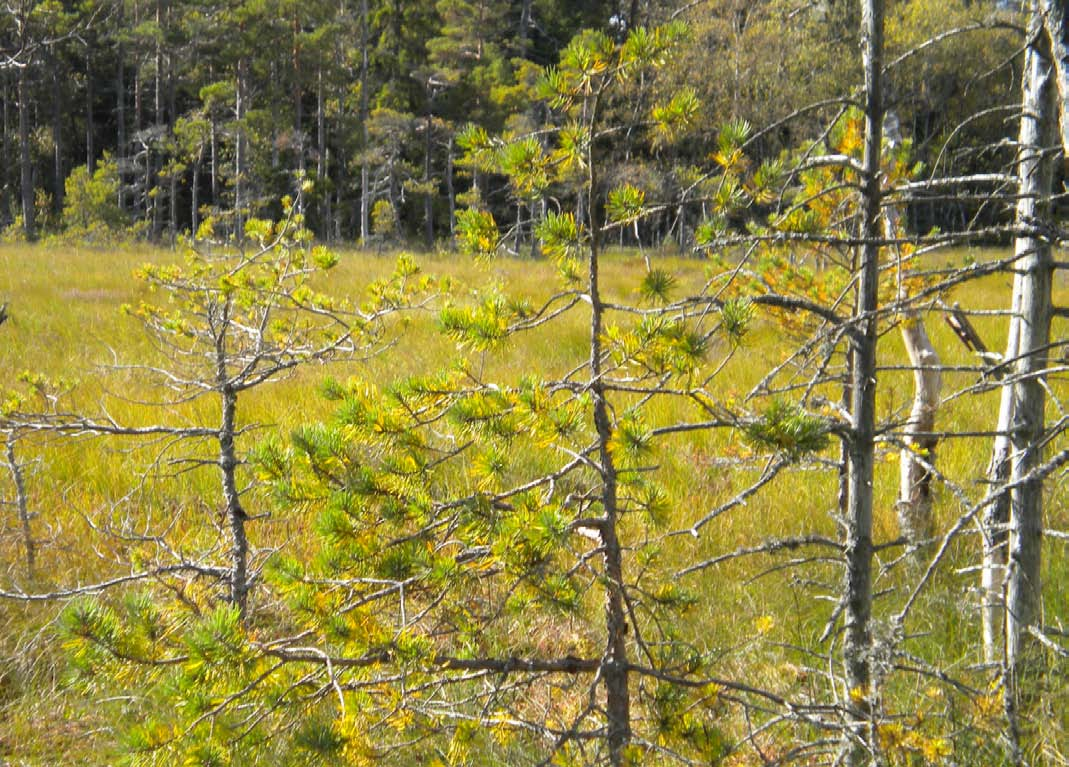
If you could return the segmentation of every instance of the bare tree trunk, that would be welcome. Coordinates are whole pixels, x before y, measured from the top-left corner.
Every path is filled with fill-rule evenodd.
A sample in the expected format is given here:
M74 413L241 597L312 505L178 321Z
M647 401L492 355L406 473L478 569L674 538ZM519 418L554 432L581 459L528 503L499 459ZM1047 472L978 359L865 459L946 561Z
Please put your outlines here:
M425 153L423 175L423 181L428 187L424 199L425 233L425 241L428 252L434 248L434 209L433 204L434 196L429 188L432 170L432 151L433 147L432 136L433 125L430 107L428 106L425 122Z
M217 123L213 114L210 121L210 162L211 188L212 206L219 206L219 160Z
M58 219L63 207L65 176L63 162L64 147L63 142L62 119L63 115L61 86L59 68L59 63L53 59L52 64L52 129L53 151L54 197L52 208L56 219Z
M85 134L86 152L86 166L88 173L92 174L95 167L94 126L94 97L93 80L94 76L92 68L91 48L87 45L85 58L86 72L86 130Z
M124 177L126 170L127 146L125 84L125 48L121 41L117 44L117 60L115 86L116 90L117 154L120 179L118 202L120 209L126 210L126 194L124 186ZM123 3L118 3L116 8L117 20L117 28L121 29L123 24Z
M34 240L36 236L34 198L33 169L30 151L30 131L28 65L18 69L18 104L21 204L24 234L27 240Z
M1010 495L1010 517L1006 582L1006 663L1005 704L1014 759L1020 759L1019 733L1023 701L1029 695L1020 678L1036 645L1028 630L1040 622L1042 606L1040 571L1042 534L1042 479L1026 479L1042 459L1045 393L1042 374L1046 367L1052 311L1051 296L1053 265L1049 242L1038 237L1022 237L1016 241L1017 260L1014 281L1014 312L1018 325L1017 352L1008 384L1013 387L1014 412L1011 420ZM1056 110L1049 37L1044 32L1039 11L1047 2L1034 4L1026 53L1023 88L1024 92L1018 150L1018 183L1020 192L1016 216L1017 227L1033 226L1048 216L1053 169L1050 155L1043 152L1054 139ZM1046 30L1060 36L1065 30Z
M229 592L230 601L244 617L247 609L248 581L247 564L249 547L245 527L247 516L241 504L236 478L236 470L238 463L235 447L237 393L230 385L226 365L226 336L221 331L216 339L216 353L217 383L221 397L221 423L219 433L219 463L225 507L224 511L231 535L231 562ZM221 324L225 326L230 319L224 315Z
M23 540L27 578L32 582L35 578L35 565L36 549L31 530L28 500L22 466L18 461L15 449L15 438L9 433L6 440L6 461L11 475L15 490L15 503Z
M369 140L368 119L369 121L368 94L369 80L368 25L369 17L367 0L361 0L362 23L361 28L361 60L360 81L361 85L360 106L360 116L362 136L361 182L360 227L361 246L366 248L371 233L370 228L370 160L368 156Z
M591 205L590 218L591 244L589 266L589 290L591 309L590 359L591 379L590 387L599 447L599 467L602 483L601 499L604 513L600 529L605 570L605 599L606 643L602 671L606 692L607 734L610 766L619 767L626 763L626 748L631 739L629 678L626 636L628 628L625 610L622 549L618 536L618 477L610 447L613 431L602 375L603 306L600 297L599 274L599 223ZM595 163L589 162L588 187L592 190L596 188Z
M932 465L935 459L934 454L938 439L933 436L942 385L940 358L928 336L922 314L917 309L907 306L902 310L899 330L913 370L914 394L909 419L905 425L903 439L905 445L900 452L900 485L896 509L900 534L913 544L930 536L933 528L932 513L931 473L925 464ZM889 240L900 234L900 210L892 205L884 208L884 231ZM902 270L902 255L900 251L897 255L899 279L897 299L905 305L908 300Z
M517 31L517 40L521 55L527 52L529 41L529 31L531 26L532 0L522 0L520 18Z
M851 351L851 403L852 425L848 456L848 506L846 539L844 552L846 560L844 662L847 693L846 702L852 722L852 732L845 756L847 765L855 767L868 762L870 749L875 746L872 722L871 616L872 594L872 522L875 426L876 359L879 258L881 191L881 154L883 107L881 79L883 44L883 0L864 0L862 18L863 65L865 89L865 139L863 167L861 235L864 239L859 261L860 274Z
M1004 637L1003 617L1005 610L1004 593L1006 556L1007 552L1007 532L1010 514L1010 499L1008 493L1000 493L983 511L981 521L983 545L981 619L985 662L994 662L1000 659ZM1010 457L1012 448L1010 436L1014 414L1014 387L1002 386L998 421L991 459L987 474L989 486L996 489L1005 486L1009 480ZM1016 302L1010 319L1005 361L1017 358L1019 325Z
M456 227L456 200L454 182L454 137L451 129L448 136L447 153L446 178L446 188L448 201L449 221L449 230L451 238L455 237Z
M938 438L932 436L939 407L942 382L939 357L927 334L924 321L919 311L912 309L905 312L899 329L913 369L914 397L904 436L906 447L900 451L900 485L897 510L900 533L913 544L931 535L933 528L932 511L931 472L924 464L933 465Z
M1058 94L1058 112L1060 127L1060 139L1064 154L1069 155L1069 23L1066 18L1069 13L1064 3L1057 0L1042 0L1041 5L1043 21L1051 46L1053 64L1055 69Z
M1011 500L1008 494L1003 493L985 509L983 518L984 550L982 591L984 600L982 607L985 660L992 662L998 659L1001 640L1004 636L1003 617L1006 606L1003 600L1007 538ZM1058 114L1063 152L1069 151L1069 119L1066 114L1069 97L1069 43L1066 39L1066 11L1062 4L1053 0L1042 0L1039 8L1051 51L1058 92ZM1011 475L1012 432L1015 422L1016 386L1007 385L1002 388L997 432L988 475L991 486L997 488L1007 484ZM1005 360L1015 360L1021 356L1020 335L1024 307L1018 302L1022 297L1015 288ZM1035 215L1036 196L1023 193L1018 208L1018 218ZM1044 244L1032 238L1018 238L1014 252L1021 258ZM1042 168L1031 179L1033 193L1046 194L1050 186L1037 189L1044 181ZM1023 163L1018 172L1022 180L1027 178ZM1029 131L1039 136L1043 129L1030 126ZM1025 126L1022 121L1021 131L1023 140ZM1026 98L1030 94L1025 83Z
M12 186L10 158L12 157L11 144L10 115L10 97L9 80L5 73L0 81L0 87L2 87L2 146L3 158L0 162L0 200L0 226L7 228L11 221L11 194Z
M177 240L177 231L178 227L177 214L178 182L179 178L178 173L172 169L169 175L169 197L168 228L170 244L173 249Z
M246 167L246 140L243 122L247 110L246 97L247 60L245 56L241 56L238 60L236 70L236 98L235 109L237 124L236 132L235 161L235 237L239 240L243 239L243 226L245 214L244 207L246 203L246 181L245 177Z
M156 0L155 19L158 32L155 38L154 49L154 76L153 91L155 123L158 126L163 124L163 57L162 36L164 32L164 15L163 0Z
M191 233L195 238L199 225L199 189L203 149L201 148L193 162L192 173L191 198Z
M297 143L297 156L298 168L302 178L306 172L306 150L305 145L303 95L301 85L301 62L299 40L301 28L300 22L295 12L292 19L292 28L293 44L291 56L291 65L294 79L292 93L295 120L294 131ZM303 196L297 203L303 207Z
M322 67L317 69L317 112L316 116L317 132L317 182L321 184L324 192L327 188L328 164L328 153L326 137L325 102ZM320 206L321 234L324 238L329 239L332 228L330 222L330 193L322 193Z

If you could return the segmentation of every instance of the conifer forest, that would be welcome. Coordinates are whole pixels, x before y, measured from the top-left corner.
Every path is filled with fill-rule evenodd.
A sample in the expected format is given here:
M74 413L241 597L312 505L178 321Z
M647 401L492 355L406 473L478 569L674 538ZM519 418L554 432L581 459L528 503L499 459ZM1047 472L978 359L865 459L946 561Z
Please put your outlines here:
M0 767L172 767L669 767L1043 767L1069 764L1069 1L1042 0L8 0L0 13Z

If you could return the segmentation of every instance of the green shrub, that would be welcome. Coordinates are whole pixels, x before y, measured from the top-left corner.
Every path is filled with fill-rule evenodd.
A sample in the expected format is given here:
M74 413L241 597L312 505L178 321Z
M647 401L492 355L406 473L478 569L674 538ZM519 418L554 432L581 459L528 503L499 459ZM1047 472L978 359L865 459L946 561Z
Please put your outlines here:
M69 232L81 235L90 235L103 232L112 233L123 230L130 221L118 204L120 182L116 161L106 154L91 175L85 166L79 166L72 171L65 182L65 198L62 219L63 227Z

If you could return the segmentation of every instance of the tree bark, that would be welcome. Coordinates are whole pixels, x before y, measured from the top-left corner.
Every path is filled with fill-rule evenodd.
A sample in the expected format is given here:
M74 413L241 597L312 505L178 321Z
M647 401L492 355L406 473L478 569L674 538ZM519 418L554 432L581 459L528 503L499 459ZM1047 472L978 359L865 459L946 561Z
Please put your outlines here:
M908 297L902 272L902 255L897 252L899 279L897 299L906 306L901 313L899 330L913 370L914 395L909 418L904 429L903 440L905 445L900 452L900 484L896 509L900 534L914 544L930 536L933 528L932 511L931 473L925 464L932 465L935 459L935 450L938 440L933 434L940 401L942 382L939 356L929 338L921 311L906 305ZM885 235L891 240L900 233L900 210L891 204L883 209Z
M447 151L446 178L446 189L448 201L449 228L451 243L456 231L456 199L454 181L454 137L451 129L448 136Z
M865 241L859 256L859 281L851 352L851 432L848 455L848 505L846 541L844 549L846 561L844 658L847 706L853 723L845 756L847 764L856 767L866 763L875 744L872 720L871 659L872 547L872 522L875 427L876 360L879 257L881 190L881 154L883 107L881 76L883 49L883 0L863 0L861 33L865 92L865 138L863 163L861 235Z
M238 60L236 68L236 87L235 114L237 125L236 129L235 154L235 237L239 240L243 240L243 226L245 214L246 178L246 139L243 121L247 110L246 97L247 73L248 63L246 58L243 54Z
M433 125L430 107L428 106L425 122L425 151L423 175L423 183L429 186L424 196L425 242L428 252L434 248L434 209L433 205L434 195L429 188L432 171L432 154L433 144L432 137Z
M629 680L626 634L628 629L625 609L622 550L618 535L618 477L610 447L613 430L602 375L603 305L600 298L599 271L599 223L596 218L594 206L590 206L590 230L592 234L588 270L589 293L591 309L590 358L590 390L593 402L594 420L598 436L599 466L602 483L601 499L604 513L601 529L605 582L606 646L603 659L603 675L606 692L607 736L610 764L615 767L626 764L626 749L631 740ZM589 162L588 189L597 189L593 162Z
M942 384L939 357L927 334L924 321L919 311L913 309L905 311L900 327L900 332L913 369L914 397L904 436L906 447L900 451L900 485L897 512L900 534L912 543L916 543L930 536L933 530L931 480L931 472L924 464L933 465L938 438L933 437Z
M526 54L529 43L529 31L531 26L532 16L532 0L522 0L520 17L517 32L517 39L520 55Z
M2 133L2 146L3 158L0 162L0 227L6 228L11 223L11 191L12 187L10 169L11 147L10 114L10 94L8 78L5 73L0 81L0 94L2 94Z
M1063 150L1069 157L1069 41L1067 17L1069 13L1064 3L1057 0L1041 0L1041 10L1044 26L1050 42L1052 58L1056 76L1058 96L1058 114L1060 126L1060 139Z
M199 191L202 155L204 150L201 148L194 159L192 169L191 202L191 233L195 238L199 227Z
M28 72L28 65L18 69L17 93L18 102L20 185L21 207L24 235L30 242L36 238L34 198L33 169L30 151L30 116Z
M371 206L370 195L369 138L368 122L369 118L368 97L369 77L368 0L361 0L361 58L360 81L361 86L360 103L360 116L362 136L362 155L360 175L361 181L360 220L361 247L367 247L370 235L370 212Z
M321 184L320 225L321 235L330 240L331 234L331 226L330 195L328 191L328 152L326 136L325 97L322 67L317 69L317 111L316 115L317 135L317 183Z
M1010 499L1008 493L1001 493L982 511L981 522L983 553L981 595L982 632L985 662L994 662L1000 659L1003 647L1005 603L1004 599L1005 569L1007 549L1007 532L1010 514ZM1000 407L995 439L987 474L989 486L996 489L1004 486L1009 482L1011 445L1010 433L1014 414L1014 387L1003 385L1000 395ZM1019 325L1016 304L1010 318L1005 360L1017 358Z
M242 507L236 477L238 462L235 447L237 393L230 384L227 368L226 330L219 330L216 339L216 370L217 384L221 399L221 421L218 439L219 449L219 464L223 496L225 504L224 512L231 536L231 559L229 591L229 600L239 611L243 619L247 610L248 581L247 566L249 546L245 526L247 515ZM228 308L224 308L220 324L224 329L229 321Z
M93 83L94 75L92 67L91 48L87 46L85 59L86 73L86 130L85 134L86 156L86 167L89 174L93 173L95 166L94 125L94 94Z
M64 152L62 121L63 114L59 62L52 58L52 124L54 195L52 208L57 220L63 206L65 173L63 164Z
M1016 243L1017 260L1014 281L1014 315L1017 319L1017 352L1007 385L1013 387L1013 411L1010 433L1011 451L1009 464L1010 514L1006 576L1005 650L1006 682L1003 690L1014 759L1020 759L1020 715L1030 691L1021 684L1021 676L1036 645L1028 631L1040 621L1042 602L1040 573L1042 533L1042 479L1026 479L1042 459L1045 395L1043 374L1046 367L1052 311L1051 296L1053 265L1049 242L1038 237L1019 237ZM1053 172L1050 154L1043 154L1055 137L1056 104L1050 41L1056 34L1060 40L1064 30L1043 30L1041 12L1050 3L1045 0L1034 4L1025 59L1022 111L1017 162L1019 193L1015 223L1019 228L1037 225L1050 215L1049 202Z
M22 466L17 459L14 437L9 433L6 440L6 461L11 475L15 490L15 503L23 540L27 578L32 582L35 578L35 567L36 547L32 535L28 500Z
M125 87L125 47L120 41L117 45L117 59L115 85L116 96L117 154L120 182L118 197L119 209L126 210L126 195L124 185L126 168L127 148ZM116 8L117 20L117 28L121 29L123 24L123 3L118 3Z

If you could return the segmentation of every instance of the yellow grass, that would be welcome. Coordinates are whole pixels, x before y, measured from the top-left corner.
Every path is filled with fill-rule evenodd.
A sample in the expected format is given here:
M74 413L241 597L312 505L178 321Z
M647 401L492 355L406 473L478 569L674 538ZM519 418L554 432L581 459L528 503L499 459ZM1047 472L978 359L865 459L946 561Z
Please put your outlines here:
M119 422L194 420L214 425L217 404L209 399L177 408L144 406L162 397L129 373L108 369L115 363L157 360L138 323L119 314L119 305L143 297L143 287L130 276L137 264L178 259L171 251L135 247L104 250L70 247L0 246L0 302L8 302L11 319L0 328L0 388L10 385L19 370L79 380L70 405L93 413L103 404ZM181 465L160 464L161 479L131 493L160 446L132 447L120 442L84 439L74 445L41 439L21 447L23 460L32 461L29 478L36 536L41 540L39 588L87 581L128 570L124 562L145 543L107 541L90 528L136 518L145 531L176 519L171 539L191 551L219 543L216 477L210 467L176 474ZM830 611L830 603L812 600L814 590L833 596L841 575L835 566L818 563L804 570L806 578L827 583L825 588L789 581L790 573L764 570L783 559L760 556L729 563L680 580L703 598L684 620L683 635L710 649L723 649L725 669L731 669L753 650L751 627L760 626L763 641L813 647ZM666 538L657 566L670 573L697 561L772 537L816 532L835 538L836 480L833 469L795 466L750 501L706 526L701 535ZM415 313L398 326L397 345L370 361L304 369L289 380L254 391L239 402L242 420L284 434L298 425L330 417L332 407L315 392L323 376L362 376L381 384L400 376L449 366L459 353L435 328L433 311ZM69 736L66 712L85 714L78 699L47 683L56 655L42 641L37 669L0 660L0 762L9 754L39 765L108 742L106 729L87 742ZM716 459L751 450L723 431L672 437L661 443L656 456L675 505L663 531L684 528L753 481L764 462L758 457L744 468L723 468ZM482 361L499 377L511 381L527 373L560 374L585 360L589 317L581 307L560 323L535 331ZM462 301L491 285L540 303L557 285L551 263L503 259L485 265L447 253L419 257L424 271L453 281L452 300ZM965 593L977 577L946 575L931 590L927 643L950 658L975 661L976 598ZM790 346L778 326L760 319L722 372L716 385L724 400L741 397ZM953 439L938 446L939 469L975 497L979 497L991 439ZM324 288L336 294L358 296L368 282L391 271L393 258L346 250ZM980 431L994 428L999 393L963 394L947 403L939 417L941 429ZM299 553L308 543L311 521L278 509L251 529L255 546L284 546ZM887 446L877 466L876 542L895 539L894 502L898 473L897 452ZM644 266L637 253L611 253L602 269L608 300L634 302ZM1008 304L1009 275L977 280L945 297L968 308L1000 308ZM56 610L0 604L4 654L14 653L16 638L27 627L45 625ZM881 417L904 412L913 391L909 372L886 373L880 378L878 410ZM0 560L7 563L0 585L27 584L22 574L20 542L11 512L4 511ZM975 361L934 313L927 326L945 365L965 365ZM680 295L705 281L705 262L660 256L658 265L678 275ZM1047 525L1069 527L1065 482L1052 480ZM1067 576L1063 541L1047 541L1048 584ZM974 323L992 349L1004 344L1005 318L983 317ZM948 490L938 490L938 527L944 531L962 511ZM765 682L774 687L780 663L800 658L768 644ZM1069 618L1069 597L1053 585L1048 591L1048 618ZM881 361L904 364L906 355L894 331L881 340ZM972 534L952 550L953 566L975 563L979 544ZM676 404L655 405L649 417L665 422L690 413ZM946 373L944 395L977 381L976 373ZM1061 283L1054 302L1069 303L1069 290ZM964 257L951 250L936 256L940 263ZM878 589L902 585L901 577L881 580ZM0 496L11 497L6 473L0 480ZM1061 379L1051 383L1062 396L1069 392ZM45 694L26 695L35 686Z

